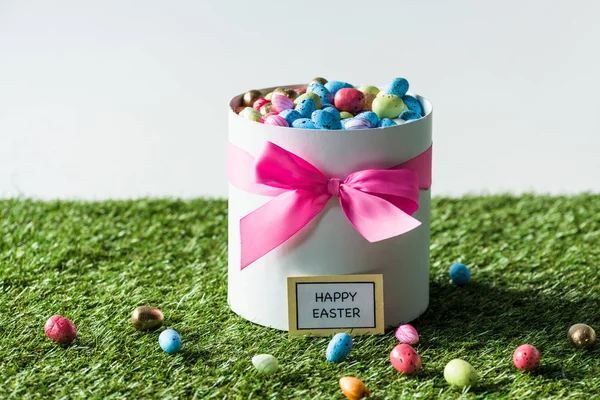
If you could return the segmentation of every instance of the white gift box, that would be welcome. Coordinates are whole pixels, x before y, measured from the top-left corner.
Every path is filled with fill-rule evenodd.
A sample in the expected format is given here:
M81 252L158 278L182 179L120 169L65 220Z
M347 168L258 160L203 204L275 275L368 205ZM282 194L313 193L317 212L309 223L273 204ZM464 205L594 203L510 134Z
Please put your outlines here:
M320 214L291 238L245 268L241 270L240 219L272 199L272 197L255 194L240 189L229 183L228 274L228 303L233 311L251 322L281 330L288 330L287 278L291 276L307 276L361 274L383 274L384 286L384 312L386 328L414 320L426 310L429 300L429 258L430 190L419 190L419 209L411 216L422 222L420 226L404 234L374 243L368 242L350 223L343 212L337 198L332 198ZM432 106L426 99L416 95L423 107L425 116L421 119L393 127L346 131L307 130L266 125L248 120L232 111L241 104L241 95L231 99L229 117L229 142L256 157L269 141L303 158L328 176L343 179L351 173L366 169L386 169L403 163L425 152L432 146ZM274 89L263 89L264 94Z

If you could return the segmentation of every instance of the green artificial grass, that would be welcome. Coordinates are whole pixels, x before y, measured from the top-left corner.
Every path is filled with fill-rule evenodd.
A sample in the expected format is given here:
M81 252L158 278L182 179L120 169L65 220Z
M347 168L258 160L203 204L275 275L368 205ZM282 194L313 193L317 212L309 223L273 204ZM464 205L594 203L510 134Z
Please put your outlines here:
M418 377L403 377L390 366L388 354L397 343L391 331L382 336L358 337L348 358L339 364L329 364L324 356L328 338L288 338L288 334L251 324L231 312L227 305L227 202L220 200L156 200L89 202L40 202L28 200L0 200L0 399L42 398L131 399L159 398L236 399L341 399L338 379L345 374L361 378L377 399L422 398L600 398L600 344L589 350L577 350L567 342L566 333L571 324L582 322L600 329L600 196L550 197L524 196L501 196L434 199L432 207L431 246L431 298L429 310L414 323L422 338L417 347L424 365ZM163 309L166 327L177 329L183 339L183 351L170 356L159 349L157 340L160 330L148 333L136 331L129 321L134 307L148 304ZM442 377L445 364L457 356L470 362L481 375L481 385L466 392L448 386ZM43 330L45 320L57 313L75 322L79 334L73 345L65 348L46 339ZM512 367L512 351L523 342L535 345L542 354L542 365L535 373L523 373ZM273 377L260 376L252 367L251 356L266 352L278 357L282 369ZM450 264L460 260L470 266L472 282L463 288L450 285L447 273Z

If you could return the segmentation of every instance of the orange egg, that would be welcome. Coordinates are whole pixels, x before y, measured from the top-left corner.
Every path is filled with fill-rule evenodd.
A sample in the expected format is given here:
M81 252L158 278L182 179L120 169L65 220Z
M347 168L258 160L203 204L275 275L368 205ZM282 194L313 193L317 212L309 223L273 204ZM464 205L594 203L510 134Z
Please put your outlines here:
M342 377L339 381L340 387L343 393L347 399L352 400L359 400L369 396L371 392L367 390L365 386L361 380L357 378L353 377Z

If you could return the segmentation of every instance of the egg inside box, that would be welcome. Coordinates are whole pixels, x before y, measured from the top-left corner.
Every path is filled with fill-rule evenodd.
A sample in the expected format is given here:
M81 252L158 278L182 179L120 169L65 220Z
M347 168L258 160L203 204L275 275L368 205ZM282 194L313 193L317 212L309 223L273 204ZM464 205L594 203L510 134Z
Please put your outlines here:
M322 212L292 237L245 268L241 270L240 220L275 197L250 193L229 183L229 239L228 302L232 310L249 321L282 330L288 330L288 309L287 278L291 276L312 276L358 274L383 274L385 326L390 327L415 319L427 309L429 298L429 241L430 189L419 191L419 208L412 216L422 223L418 227L402 235L371 243L358 233L346 217L337 198L331 198ZM328 177L344 180L349 174L366 169L385 169L401 164L426 152L432 145L432 106L425 98L416 95L424 110L424 118L393 127L347 131L343 130L312 130L266 125L240 117L233 110L242 104L240 95L231 99L229 117L229 142L255 158L269 141L302 158L317 168ZM287 221L265 221L265 225L284 224ZM292 89L306 85L284 85ZM265 94L276 88L260 89Z

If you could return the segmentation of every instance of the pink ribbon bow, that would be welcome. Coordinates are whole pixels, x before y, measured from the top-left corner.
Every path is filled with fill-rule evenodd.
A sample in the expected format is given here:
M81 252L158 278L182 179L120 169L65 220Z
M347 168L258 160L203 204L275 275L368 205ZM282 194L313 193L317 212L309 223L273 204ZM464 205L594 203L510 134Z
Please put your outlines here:
M332 196L338 197L343 211L350 222L361 235L370 242L376 242L403 234L419 226L420 222L411 216L418 208L419 189L428 189L431 184L431 147L420 155L404 163L389 169L370 169L352 173L345 179L329 178L311 164L294 154L268 141L261 154L254 160L251 155L229 143L229 180L235 187L254 193L277 197L242 218L240 222L241 252L241 270L283 243L294 235L320 213ZM249 170L253 174L250 180L248 176Z

